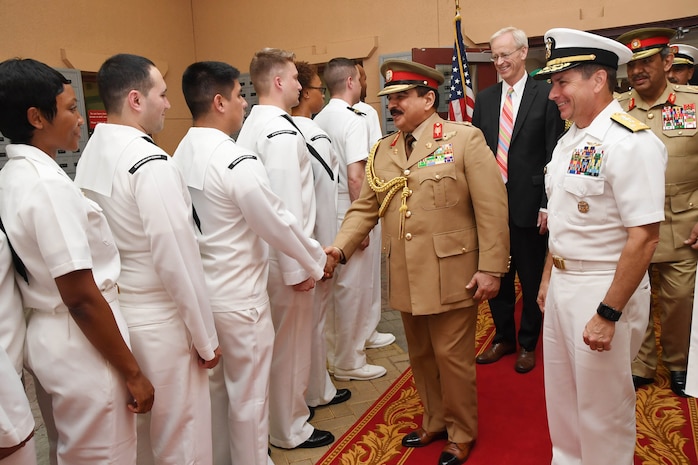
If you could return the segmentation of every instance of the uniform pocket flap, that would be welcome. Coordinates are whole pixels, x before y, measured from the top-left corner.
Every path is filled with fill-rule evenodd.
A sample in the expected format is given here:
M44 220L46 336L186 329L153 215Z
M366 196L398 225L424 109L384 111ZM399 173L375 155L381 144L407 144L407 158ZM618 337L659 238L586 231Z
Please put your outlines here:
M563 186L566 191L578 197L594 196L603 194L605 181L603 178L592 177L581 175L566 175L563 181Z
M698 205L698 190L695 191L673 195L670 199L671 208L672 212L677 213L685 212L694 208Z
M444 233L434 234L433 239L434 247L436 255L441 258L463 254L478 249L478 241L476 228L472 228L454 231Z

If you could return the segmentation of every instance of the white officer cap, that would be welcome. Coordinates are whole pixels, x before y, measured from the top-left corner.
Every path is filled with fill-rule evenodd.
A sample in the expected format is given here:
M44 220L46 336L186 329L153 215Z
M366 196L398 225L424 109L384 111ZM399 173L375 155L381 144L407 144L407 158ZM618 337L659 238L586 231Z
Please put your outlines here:
M565 28L555 28L545 32L546 56L546 66L536 73L534 79L546 79L555 73L562 72L582 64L591 63L602 65L615 69L621 64L627 63L632 56L632 52L624 45L614 40L594 34L578 30Z
M695 66L698 62L698 48L690 45L682 44L670 44L669 46L671 47L674 54L674 58L673 65L686 65Z

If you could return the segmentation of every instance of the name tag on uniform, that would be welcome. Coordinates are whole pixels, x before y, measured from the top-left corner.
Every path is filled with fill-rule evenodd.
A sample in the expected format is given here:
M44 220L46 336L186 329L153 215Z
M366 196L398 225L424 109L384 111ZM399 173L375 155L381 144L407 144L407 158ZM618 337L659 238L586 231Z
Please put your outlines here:
M567 174L574 174L598 177L600 172L604 152L600 149L598 145L590 144L583 147L575 149L569 164Z
M451 143L441 145L431 154L418 162L418 167L421 168L426 167L433 166L446 163L454 163L453 148Z
M696 103L691 103L689 104L670 106L664 106L662 109L663 131L679 129L697 129L696 108Z

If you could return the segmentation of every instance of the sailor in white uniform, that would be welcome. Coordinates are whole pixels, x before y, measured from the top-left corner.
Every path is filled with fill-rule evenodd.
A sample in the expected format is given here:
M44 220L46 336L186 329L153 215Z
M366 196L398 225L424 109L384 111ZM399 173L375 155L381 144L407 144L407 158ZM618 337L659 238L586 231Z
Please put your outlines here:
M299 262L280 251L272 250L270 254L270 266L268 288L276 337L272 359L270 387L270 443L281 448L308 448L326 446L335 440L330 432L317 429L308 423L310 412L305 400L310 374L313 293L314 279ZM237 141L239 145L253 150L260 158L266 169L273 192L283 200L287 208L297 219L305 235L312 238L316 216L316 207L311 163L303 137L294 125L288 111L297 104L300 89L292 53L276 49L263 49L255 54L250 65L250 74L259 98L259 104L253 107L242 128Z
M211 464L211 426L207 368L214 368L220 354L194 229L190 196L180 173L167 154L154 143L147 134L159 132L163 127L165 111L169 108L164 79L150 60L132 55L117 55L105 61L98 74L98 86L107 111L107 123L97 125L77 166L76 182L88 196L101 206L113 232L121 257L120 300L131 338L134 353L154 385L157 395L151 415L138 421L138 465L154 463L160 465Z

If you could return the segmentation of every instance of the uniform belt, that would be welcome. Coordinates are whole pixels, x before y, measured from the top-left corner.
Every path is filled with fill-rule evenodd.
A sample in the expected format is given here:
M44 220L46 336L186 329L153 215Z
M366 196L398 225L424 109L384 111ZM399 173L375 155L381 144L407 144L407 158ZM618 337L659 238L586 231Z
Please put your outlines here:
M566 259L557 255L553 255L552 258L554 266L560 270L573 271L604 271L615 270L617 266L617 262L593 261L574 260Z

